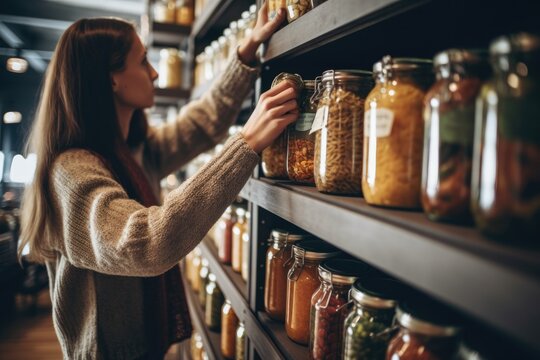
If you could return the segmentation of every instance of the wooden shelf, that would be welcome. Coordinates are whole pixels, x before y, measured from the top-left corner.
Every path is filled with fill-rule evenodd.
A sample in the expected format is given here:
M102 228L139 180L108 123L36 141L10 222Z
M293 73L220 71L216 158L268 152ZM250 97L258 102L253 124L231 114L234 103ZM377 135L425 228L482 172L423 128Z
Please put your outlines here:
M188 100L190 96L190 91L185 89L169 89L155 88L155 103L161 105L176 105L179 101L184 100Z
M351 254L454 306L537 350L540 350L540 311L537 306L540 295L540 252L509 247L483 238L475 229L430 222L421 212L392 210L368 206L362 198L345 197L322 194L312 187L294 185L289 182L264 179L251 179L241 194L257 205L333 244Z
M191 26L186 26L174 24L156 22L152 22L151 25L150 37L150 41L149 45L153 47L173 47L178 48L183 41L188 38L191 32Z
M308 347L296 343L289 339L285 330L285 324L283 323L272 320L266 313L262 311L258 313L258 317L263 327L274 341L284 356L288 359L300 360L309 359L309 351Z

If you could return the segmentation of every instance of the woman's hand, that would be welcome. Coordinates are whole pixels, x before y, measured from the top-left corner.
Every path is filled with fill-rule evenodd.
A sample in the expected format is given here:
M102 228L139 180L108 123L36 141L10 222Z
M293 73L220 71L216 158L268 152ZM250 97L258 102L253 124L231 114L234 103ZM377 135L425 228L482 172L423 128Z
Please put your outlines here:
M256 51L261 44L270 38L273 33L279 28L286 16L284 9L279 9L277 16L269 22L267 13L268 1L265 2L258 13L256 24L250 36L243 41L238 50L239 57L242 62L246 64L252 64L256 59Z
M247 143L255 152L259 153L272 143L285 129L288 125L296 120L298 116L297 92L290 82L286 81L282 81L268 91L262 94L254 111L241 132Z

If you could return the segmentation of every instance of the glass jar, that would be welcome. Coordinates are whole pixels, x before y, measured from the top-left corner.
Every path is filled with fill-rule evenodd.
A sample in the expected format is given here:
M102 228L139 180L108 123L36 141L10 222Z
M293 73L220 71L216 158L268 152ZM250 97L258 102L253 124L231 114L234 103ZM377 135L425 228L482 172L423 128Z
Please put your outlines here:
M229 51L232 52L237 53L237 49L239 45L237 37L238 37L238 25L236 21L232 21L231 23L230 21L229 27L230 33L228 33Z
M236 272L240 273L242 264L242 254L243 256L242 247L242 235L247 229L246 214L246 210L242 208L237 208L236 213L237 221L232 230L232 254L231 261L232 269Z
M161 88L180 88L182 84L182 75L183 57L183 53L174 48L169 48L165 49L161 49L160 52L159 70L158 85Z
M364 142L362 188L365 200L369 204L389 207L408 208L419 208L422 162L423 136L423 102L426 91L432 82L432 62L427 60L385 57L374 65L374 74L376 78L376 85L366 100L364 127Z
M194 250L193 250L189 253L188 253L184 259L184 275L190 285L192 285L192 280L193 276L192 274L193 270L193 266Z
M238 44L241 44L243 41L245 37L245 32L247 24L245 20L243 18L238 20L237 21L238 31L237 36L237 40Z
M213 81L212 80L215 75L218 75L213 72L214 71L213 64L214 55L213 50L211 46L206 46L205 49L205 55L204 60L205 58L204 69L204 78L205 82Z
M244 360L245 358L245 330L244 323L240 322L237 329L236 334L236 353L235 360Z
M229 359L234 359L236 350L236 333L239 321L233 309L230 301L226 300L224 304L222 309L221 330L221 352L224 358Z
M220 331L221 327L221 314L222 306L224 301L224 297L222 292L216 282L216 277L212 272L208 276L208 284L206 288L207 295L206 295L205 318L205 323L211 331Z
M348 296L352 285L359 277L366 278L371 272L371 267L360 261L350 259L334 258L323 262L318 268L319 278L321 284L311 298L310 325L310 359L319 360L341 360L343 329L343 324L348 312Z
M200 290L198 295L199 301L203 309L205 308L206 304L206 290L205 290L208 284L208 275L210 271L209 268L209 264L207 259L203 258L202 257L201 263L201 267L199 272L200 282Z
M294 21L305 14L312 9L312 5L310 0L286 0L287 14L287 19L289 23Z
M350 296L354 304L354 308L344 321L343 358L345 360L363 359L384 360L390 337L390 330L392 326L395 313L395 308L401 286L400 283L394 280L375 277L358 280L353 286L351 290Z
M176 23L180 25L187 26L192 26L194 19L194 9L193 0L176 0Z
M220 48L219 43L217 40L213 40L215 41L212 41L210 47L211 45L213 55L212 66L212 70L214 77L218 76L220 74L221 64L222 61Z
M232 254L232 231L233 227L237 221L235 212L231 206L229 206L224 213L218 222L216 232L216 241L218 249L218 256L221 262L225 264L231 264Z
M320 240L304 240L293 245L294 263L288 273L285 324L286 332L289 338L296 342L304 345L308 345L309 341L310 312L311 298L320 285L317 270L318 265L324 260L339 255L340 251L334 247Z
M490 51L494 76L482 89L477 104L474 153L473 157L472 208L477 226L484 233L493 238L528 245L539 245L540 221L540 48L540 37L523 33L497 39L491 44Z
M194 10L195 16L195 18L199 18L201 15L204 8L206 4L206 0L195 0Z
M175 0L158 0L153 4L153 8L154 20L161 23L175 23Z
M202 354L204 346L201 335L197 332L196 331L192 333L191 344L191 356L192 360L202 360Z
M290 125L287 130L287 135L288 139L287 146L287 173L290 180L300 183L314 185L314 162L315 140L315 134L310 133L317 108L316 103L312 103L311 99L314 94L315 88L315 80L305 80L299 102L300 113L296 122Z
M341 71L328 70L323 73L321 86L315 97L319 101L312 131L316 131L315 150L314 176L317 189L321 192L336 194L361 195L360 183L362 167L362 154L364 98L372 87L373 82L370 72L362 71Z
M245 36L247 37L251 36L252 32L255 27L257 18L257 6L256 4L252 4L249 9L249 16L247 20L247 24Z
M200 276L199 275L201 268L202 262L201 251L197 246L194 250L194 255L192 259L191 281L191 283L193 290L197 293L202 289L201 284Z
M241 238L242 242L241 272L241 275L244 281L248 281L249 268L250 252L250 233L249 229L250 225L250 212L246 210L245 219L245 228Z
M437 81L429 90L424 101L424 145L421 200L424 211L431 220L439 220L460 223L471 223L470 204L470 189L474 132L475 101L487 69L487 63L483 54L477 51L452 49L437 54L434 59Z
M281 8L285 10L286 12L287 8L286 0L268 0L268 18L269 20L273 20L277 15L279 9Z
M219 36L218 41L220 49L220 55L221 59L220 64L221 62L220 68L220 72L226 71L225 70L227 66L229 55L229 48L227 38L224 36Z
M307 234L292 233L281 229L273 229L269 240L271 243L266 252L266 269L265 280L264 303L265 310L272 319L283 322L285 318L287 283L287 275L293 264L292 249L292 245L299 240L304 240L312 237Z
M386 360L451 360L455 356L458 345L458 337L459 329L454 323L450 311L441 308L432 302L423 301L418 303L405 302L398 305L396 312L395 320L399 326L399 330L390 340L386 354Z
M264 177L283 179L288 178L287 171L287 131L284 131L273 143L262 151L261 158L261 165ZM296 88L298 92L301 92L303 85L303 80L299 74L279 73L273 80L271 87L273 87L283 81L288 81Z

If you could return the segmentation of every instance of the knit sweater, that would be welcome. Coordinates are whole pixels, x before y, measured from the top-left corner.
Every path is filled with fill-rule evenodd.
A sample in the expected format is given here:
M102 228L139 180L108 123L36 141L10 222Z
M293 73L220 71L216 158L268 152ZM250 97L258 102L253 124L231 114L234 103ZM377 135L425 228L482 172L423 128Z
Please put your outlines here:
M134 359L148 356L144 328L143 293L142 278L160 275L174 266L197 245L242 188L260 158L247 144L241 135L236 135L229 140L219 154L199 170L197 174L166 196L161 206L145 207L130 198L103 162L89 151L78 149L71 149L60 154L54 162L50 175L50 190L55 217L58 221L60 235L54 242L55 261L48 262L54 324L65 359ZM238 114L242 100L253 85L258 71L242 64L237 57L233 57L224 73L201 99L190 103L181 113L175 123L150 129L146 141L133 155L143 167L150 182L158 189L158 181L222 139L227 130Z

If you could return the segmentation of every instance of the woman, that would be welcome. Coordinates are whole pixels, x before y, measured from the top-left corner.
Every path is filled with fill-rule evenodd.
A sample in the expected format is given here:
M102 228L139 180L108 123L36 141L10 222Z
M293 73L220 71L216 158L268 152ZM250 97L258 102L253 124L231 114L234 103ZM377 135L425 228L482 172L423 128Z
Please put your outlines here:
M239 112L241 102L254 83L258 70L249 65L255 63L257 47L270 37L283 20L284 14L268 22L265 4L259 13L254 31L231 58L227 69L205 96L187 106L175 123L156 129L149 128L141 110L153 105L153 81L159 76L146 59L146 52L132 25L117 19L82 19L70 26L60 39L47 73L36 120L29 140L30 150L38 155L34 181L25 192L22 208L22 246L29 245L32 258L45 262L49 272L54 324L65 357L72 359L162 359L170 344L191 336L191 327L177 263L196 246L244 185L259 159L258 153L272 142L298 116L294 88L285 83L264 93L242 132L229 140L220 154L202 168L196 175L166 197L162 205L158 204L158 181L221 140Z

